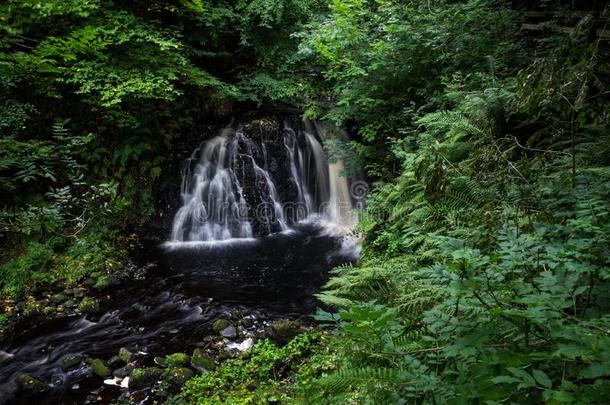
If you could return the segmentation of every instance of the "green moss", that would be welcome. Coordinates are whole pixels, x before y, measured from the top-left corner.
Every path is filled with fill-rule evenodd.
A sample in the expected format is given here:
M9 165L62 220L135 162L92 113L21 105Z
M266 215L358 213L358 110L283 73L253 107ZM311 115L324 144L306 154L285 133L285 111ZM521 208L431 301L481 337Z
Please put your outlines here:
M110 369L103 360L99 359L93 359L91 363L92 372L97 375L104 378L109 376L111 375L111 371Z
M165 359L164 366L169 367L184 366L188 364L190 360L190 356L184 353L173 353L173 354L166 356Z
M77 307L80 312L84 313L88 313L97 312L99 309L99 303L97 299L90 297L84 297Z

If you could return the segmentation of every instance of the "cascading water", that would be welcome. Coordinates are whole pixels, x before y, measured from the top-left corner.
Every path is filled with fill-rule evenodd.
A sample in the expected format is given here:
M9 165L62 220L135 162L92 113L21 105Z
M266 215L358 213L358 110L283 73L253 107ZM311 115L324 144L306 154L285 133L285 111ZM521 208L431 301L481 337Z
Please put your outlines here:
M327 129L319 123L306 122L295 125L287 121L281 123L270 120L258 120L245 125L232 125L222 131L221 135L207 142L195 151L185 163L181 190L182 206L175 216L172 229L171 242L188 242L217 241L248 238L267 235L289 229L293 224L313 216L324 219L345 229L351 229L357 222L353 209L348 177L343 176L343 164L340 160L330 164L321 144L327 136Z

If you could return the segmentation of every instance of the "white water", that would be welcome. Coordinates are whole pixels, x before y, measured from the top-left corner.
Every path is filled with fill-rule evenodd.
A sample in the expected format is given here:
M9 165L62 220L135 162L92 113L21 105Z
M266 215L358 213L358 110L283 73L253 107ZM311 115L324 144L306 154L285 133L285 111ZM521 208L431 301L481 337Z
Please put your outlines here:
M283 156L267 156L277 139L270 140L263 132L258 140L250 139L245 135L241 126L225 128L220 135L195 150L184 166L181 191L182 206L175 215L170 243L214 242L241 239L249 240L254 237L289 230L292 225L315 215L333 224L344 232L353 228L357 222L357 217L353 209L348 178L343 175L343 163L339 161L329 164L321 144L327 135L327 129L318 123L306 122L297 126L284 121L281 134L283 145ZM293 193L289 189L287 181L293 183Z

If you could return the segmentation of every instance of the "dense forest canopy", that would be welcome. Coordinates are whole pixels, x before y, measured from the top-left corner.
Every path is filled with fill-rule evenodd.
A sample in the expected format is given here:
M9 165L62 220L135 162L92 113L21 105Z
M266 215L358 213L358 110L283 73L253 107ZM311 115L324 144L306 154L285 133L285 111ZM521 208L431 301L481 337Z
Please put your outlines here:
M470 0L295 0L181 1L10 0L0 6L0 292L5 304L0 323L8 334L18 301L35 313L37 295L54 285L73 285L95 274L99 283L122 266L131 240L160 208L154 192L168 181L185 140L209 126L224 123L237 111L266 107L298 109L304 118L328 121L351 132L351 140L330 139L324 149L344 160L347 171L362 169L373 187L358 229L364 241L359 265L338 267L319 296L325 307L315 317L333 332L302 335L280 349L266 342L256 346L249 358L230 360L215 371L192 378L169 403L259 403L300 401L306 403L606 403L610 398L610 69L610 14L603 2Z

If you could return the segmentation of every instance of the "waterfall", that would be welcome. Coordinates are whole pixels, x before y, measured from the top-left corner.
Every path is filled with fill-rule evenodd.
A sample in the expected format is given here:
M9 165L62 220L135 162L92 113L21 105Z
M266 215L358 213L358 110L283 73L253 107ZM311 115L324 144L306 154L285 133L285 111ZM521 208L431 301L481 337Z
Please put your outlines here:
M208 141L195 150L189 159L183 163L181 193L182 205L174 217L171 238L172 242L220 241L258 237L287 230L301 221L312 218L321 218L346 230L353 228L358 221L353 209L349 179L344 176L343 161L329 163L322 146L328 131L323 125L314 122L292 123L288 121L259 120L243 124L233 124L223 130L220 135Z

